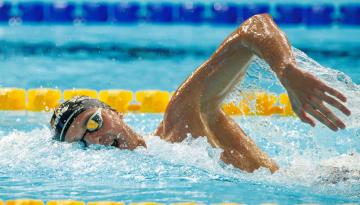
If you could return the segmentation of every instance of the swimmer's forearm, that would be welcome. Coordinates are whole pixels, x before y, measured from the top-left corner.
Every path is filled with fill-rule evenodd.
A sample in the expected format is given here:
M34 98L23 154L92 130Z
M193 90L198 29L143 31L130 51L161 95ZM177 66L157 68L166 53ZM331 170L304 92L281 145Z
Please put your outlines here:
M304 72L297 66L289 43L285 35L280 30L273 21L269 15L256 15L241 25L237 31L240 43L265 60L271 67L278 77L280 81L287 91L294 111L302 121L315 127L315 121L311 118L313 117L333 130L344 129L346 125L335 114L324 105L324 102L340 110L346 115L351 115L350 110L342 103L346 101L346 97L339 91L329 86L316 77L309 73ZM307 86L302 86L305 81Z
M249 49L254 53L266 61L270 66L275 73L280 77L282 74L283 70L287 68L291 64L296 63L292 51L291 46L288 41L285 35L278 27L269 15L263 14L254 16L243 23L235 33L237 33L239 37L241 44Z

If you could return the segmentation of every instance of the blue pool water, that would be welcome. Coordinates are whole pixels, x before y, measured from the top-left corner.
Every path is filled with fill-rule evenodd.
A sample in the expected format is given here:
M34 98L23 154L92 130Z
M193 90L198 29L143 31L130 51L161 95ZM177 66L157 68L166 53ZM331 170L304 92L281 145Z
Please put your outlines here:
M92 146L85 150L78 144L61 143L52 141L48 123L51 113L0 112L0 199L30 198L46 200L59 199L73 199L87 201L109 200L130 202L153 201L165 203L191 201L202 203L237 202L252 204L271 202L282 204L313 203L329 204L355 202L360 202L360 135L359 92L360 75L358 29L333 27L324 29L284 28L294 46L304 51L325 67L320 66L295 48L297 60L304 69L315 74L340 90L349 97L348 105L354 113L350 118L342 117L349 128L335 133L322 126L311 128L295 118L273 117L234 117L259 146L280 164L280 171L272 175L267 170L261 169L252 174L245 173L222 163L219 158L221 150L212 148L207 143L205 138L189 139L181 143L171 144L160 140L152 134L162 118L161 114L128 114L125 121L144 137L149 149L138 149L134 151L124 151L102 146ZM172 91L199 65L210 56L216 47L234 28L221 26L214 32L211 26L140 25L123 27L99 26L16 26L0 28L0 57L1 87L35 88L40 87L109 89L116 88L133 90L148 89L159 89ZM237 88L247 90L265 90L279 93L284 90L261 61L255 60L244 82ZM236 101L236 90L227 101Z

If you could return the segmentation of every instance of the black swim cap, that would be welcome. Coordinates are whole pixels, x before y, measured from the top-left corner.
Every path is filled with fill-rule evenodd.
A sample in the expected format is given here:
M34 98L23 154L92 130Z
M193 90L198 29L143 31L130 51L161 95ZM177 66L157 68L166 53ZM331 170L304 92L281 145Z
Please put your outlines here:
M110 106L96 99L93 99L86 96L77 96L63 103L57 108L55 110L50 122L53 132L53 139L60 141L65 141L65 135L71 124L78 115L84 111L90 108L103 108L113 110Z

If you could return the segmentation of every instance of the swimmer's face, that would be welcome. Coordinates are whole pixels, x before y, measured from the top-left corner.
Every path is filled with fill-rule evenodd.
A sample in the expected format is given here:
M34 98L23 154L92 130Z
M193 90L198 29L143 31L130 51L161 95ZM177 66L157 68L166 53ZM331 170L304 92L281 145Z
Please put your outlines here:
M83 112L74 119L67 132L65 138L65 142L76 142L82 140L88 145L94 144L98 144L119 147L117 148L124 149L128 149L132 150L139 146L143 146L146 147L144 140L137 134L133 131L125 124L123 120L123 116L119 113L111 110L105 109L100 109L101 117L103 121L101 127L95 131L91 132L87 131L87 123L89 119L94 113L99 110L96 108L92 108Z

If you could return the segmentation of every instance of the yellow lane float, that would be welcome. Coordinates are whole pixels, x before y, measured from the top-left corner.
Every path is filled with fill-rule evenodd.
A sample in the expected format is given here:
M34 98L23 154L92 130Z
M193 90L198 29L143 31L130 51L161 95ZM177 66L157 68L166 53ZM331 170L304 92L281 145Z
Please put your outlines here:
M126 205L125 203L121 202L107 201L85 202L81 201L65 200L54 200L46 202L46 205L99 205ZM10 200L6 201L6 205L44 205L44 203L42 200L24 199L18 199L14 200ZM164 203L150 202L138 202L134 203L128 203L127 205L165 205ZM180 203L167 203L170 205L205 205L205 204L193 202L184 202ZM226 202L228 203L222 203L210 204L213 205L244 205L242 204L236 203L232 203ZM259 205L277 205L277 203L262 203ZM341 203L338 205L357 205L357 203L345 203L341 204ZM5 203L0 200L0 205L5 205ZM312 203L307 203L310 204Z
M278 96L272 93L258 92L254 93L242 93L240 96L240 101L237 105L233 102L225 104L222 106L224 112L230 115L257 115L266 116L278 114L276 115L282 115L284 111L284 107L278 106Z
M97 202L88 202L87 205L125 205L125 203L121 202L104 201L99 201Z
M19 199L15 200L8 200L6 203L6 205L44 205L44 202L40 200L26 199Z
M146 90L142 91L137 91L136 94L136 100L141 104L139 112L150 113L159 113L164 112L170 99L170 95L169 92L165 91L155 90Z
M26 92L24 89L16 88L0 88L0 110L25 110L26 106Z
M28 97L27 110L32 111L40 111L44 110L47 111L51 110L55 108L60 104L61 96L61 91L57 89L31 89L27 91Z
M85 202L81 201L67 200L54 200L52 201L48 201L46 205L85 205Z
M120 112L127 112L128 110L129 105L133 98L133 94L131 91L125 90L103 90L99 92L99 100L100 100L106 103L112 107L113 108Z
M194 202L183 202L179 203L172 203L169 205L201 205L201 204Z
M279 96L279 102L282 106L283 104L283 110L282 115L287 116L295 116L295 113L293 111L289 97L286 93L281 93Z
M282 109L278 106L274 105L277 103L277 96L274 94L270 94L263 92L258 92L260 93L256 93L256 114L259 115L267 115L280 114L282 113Z
M236 104L232 102L230 103L226 103L222 105L222 110L226 113L230 115L238 115L242 114L239 106L235 105Z
M0 110L17 110L40 111L50 111L57 107L63 100L67 100L77 96L87 96L98 99L108 104L119 112L160 113L164 113L172 95L168 91L155 90L143 90L134 92L127 90L102 90L98 93L96 90L86 89L75 89L60 91L62 90L43 88L26 90L18 88L0 88ZM224 112L230 115L253 115L268 116L272 115L291 116L295 115L292 109L288 95L284 93L277 95L273 93L259 92L249 92L240 94L238 103L231 102L223 104L222 108Z
M150 202L138 202L136 203L130 203L127 205L166 205L162 203Z
M254 93L241 93L240 97L241 99L240 104L239 102L240 113L243 115L254 115L255 113L255 106L254 108L256 98L256 94Z

